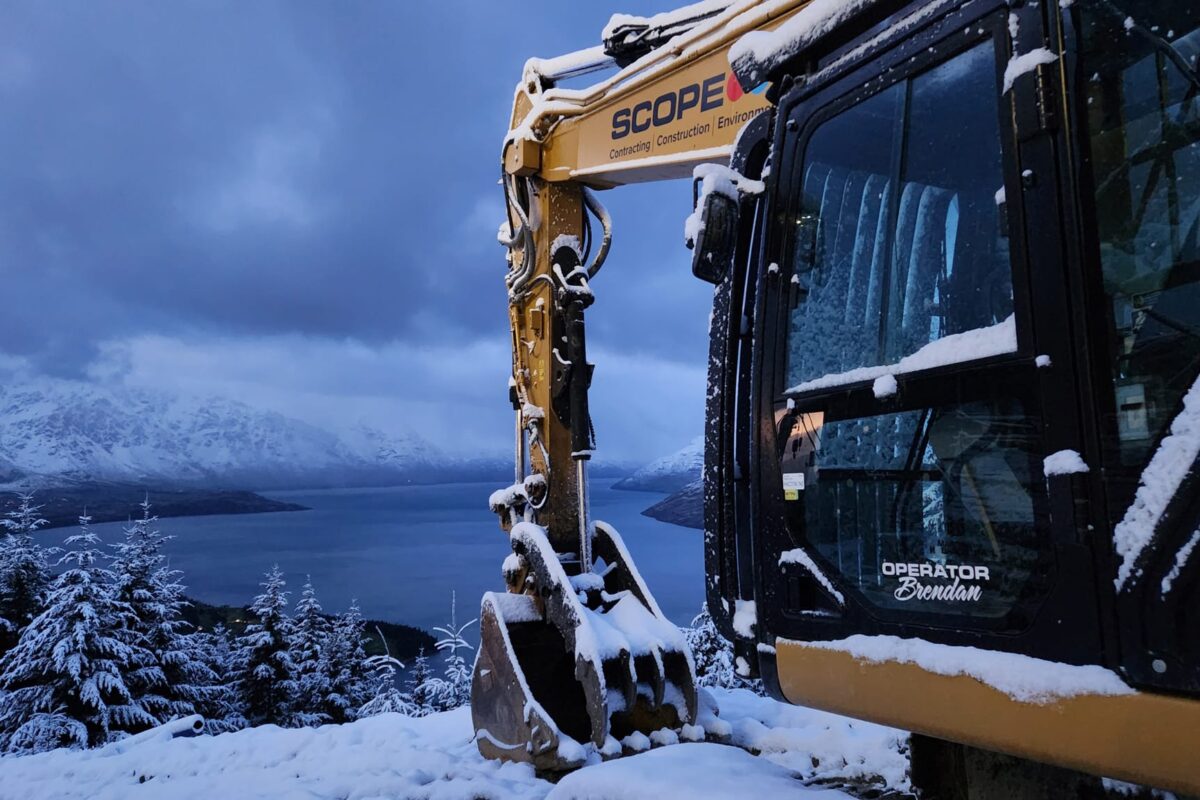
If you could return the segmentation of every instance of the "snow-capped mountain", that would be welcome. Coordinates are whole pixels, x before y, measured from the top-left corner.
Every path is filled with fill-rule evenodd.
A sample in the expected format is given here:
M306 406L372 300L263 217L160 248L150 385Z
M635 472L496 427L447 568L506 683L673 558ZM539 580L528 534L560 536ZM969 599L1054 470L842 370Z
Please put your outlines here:
M275 412L257 409L232 399L183 397L160 392L43 378L28 382L0 387L0 482L23 477L84 480L139 481L268 488L396 482L415 479L453 463L417 436L390 435L360 424L343 431L326 430Z
M647 464L630 475L614 484L614 488L641 491L672 493L680 490L702 477L704 454L703 436L699 436L681 450Z

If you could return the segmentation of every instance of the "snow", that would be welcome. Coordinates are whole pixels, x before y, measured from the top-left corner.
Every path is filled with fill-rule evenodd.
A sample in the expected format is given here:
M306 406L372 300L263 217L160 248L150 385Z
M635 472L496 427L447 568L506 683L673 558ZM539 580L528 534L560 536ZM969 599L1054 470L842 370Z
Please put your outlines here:
M857 368L845 372L826 375L797 385L787 390L788 395L866 381L872 381L884 375L900 375L957 363L1015 352L1017 348L1015 320L1013 315L1009 315L1005 320L992 326L949 335L931 342L895 364Z
M895 377L891 374L885 374L875 379L872 386L874 397L881 399L887 397L893 396L898 392L898 386Z
M668 728L664 728L651 733L649 737L653 745L664 746L679 744L679 737L677 733Z
M729 50L730 63L739 75L752 74L759 80L764 79L766 74L815 43L840 25L874 4L875 0L815 0L773 31L756 30L746 34L736 41Z
M875 778L898 791L908 790L907 759L900 751L907 746L908 733L893 728L855 720L812 709L779 703L744 689L711 690L719 706L722 720L729 724L730 743L757 753L763 758L795 772L804 779L867 781Z
M648 751L629 758L612 761L567 775L547 796L547 800L656 800L667 797L686 797L690 800L723 800L739 797L847 798L841 791L802 787L789 770L738 749L713 743L690 743ZM683 785L689 788L681 793Z
M893 662L914 664L927 671L946 676L970 676L1020 702L1046 705L1059 699L1083 695L1124 695L1135 693L1116 673L1095 665L1076 666L1043 660L1017 654L984 650L975 647L942 645L914 638L904 639L893 636L854 635L842 640L822 642L802 642L802 646L847 653L860 660L874 663Z
M577 575L569 576L571 585L574 590L578 591L600 590L604 588L604 580L602 576L594 572L588 572Z
M583 110L581 105L576 102L560 99L552 99L546 94L538 94L530 97L532 105L526 114L518 124L508 132L504 140L506 146L511 142L524 140L540 142L541 138L537 129L539 121L545 117L578 115Z
M592 47L551 58L529 58L524 66L524 74L527 80L532 77L545 78L552 80L605 67L614 63L612 58L605 53L602 44Z
M483 760L475 746L468 707L419 718L383 714L343 725L290 729L265 726L220 735L173 739L174 728L160 728L100 749L82 751L59 750L34 756L0 758L0 800L53 797L59 800L209 800L217 798L300 800L403 798L407 800L541 800L548 797L743 797L771 789L773 796L842 798L839 792L803 787L801 779L856 780L878 778L897 791L907 790L906 734L896 730L779 703L744 690L710 690L723 718L702 720L743 748L762 753L758 758L734 747L708 743L674 744L652 750L650 738L638 733L626 741L650 752L578 770L555 785L537 778L529 765Z
M635 731L621 740L622 746L634 752L642 752L650 749L651 743L648 737L644 734Z
M550 252L553 254L563 247L573 250L582 261L583 249L578 236L571 234L560 234L551 242ZM539 407L533 406L540 411Z
M779 564L792 563L801 565L836 599L838 603L844 605L845 601L843 595L836 589L828 578L803 548L795 548L781 553L779 560Z
M735 611L732 622L732 626L738 635L748 638L754 638L754 628L757 623L756 601L737 599L735 603Z
M1019 76L1033 71L1040 65L1053 63L1059 57L1043 46L1013 57L1009 61L1005 69L1002 93L1006 93L1012 89L1015 81Z
M1174 582L1179 576L1189 560L1193 551L1200 542L1200 529L1197 529L1190 538L1176 554L1175 564L1161 582L1161 591L1164 596L1169 593Z
M1006 203L1006 189L1002 186L996 191L994 196L995 204L998 206L1002 205Z
M366 798L389 797L422 798L543 798L549 786L534 778L530 766L483 761L471 739L470 713L466 708L418 719L388 713L346 725L293 729L265 726L213 737L158 739L122 748L118 745L83 752L61 751L0 761L0 799L11 800L33 796L103 800L134 798L169 798L175 800L214 798Z
M1052 365L1051 356L1042 354L1044 355L1038 355L1035 359L1035 365L1039 368L1046 368Z
M765 183L749 179L726 166L710 163L696 165L693 171L693 177L701 182L695 206L692 212L686 219L684 228L685 242L696 243L703 231L702 214L706 204L707 197L711 194L723 195L736 202L739 200L739 193L760 194L765 190Z
M504 592L489 592L484 594L484 602L489 603L496 609L500 618L507 623L533 622L542 619L533 598L527 595Z
M1090 468L1077 451L1070 449L1065 449L1051 454L1044 459L1044 472L1045 476L1078 474L1090 472Z
M1123 558L1114 583L1119 592L1134 573L1137 560L1152 538L1155 530L1169 502L1175 497L1183 480L1200 454L1200 379L1197 379L1183 398L1183 409L1171 424L1170 433L1164 438L1142 474L1134 500L1113 532L1115 550Z
M655 14L649 17L618 13L613 14L603 29L601 38L605 40L611 39L617 28L624 26L645 26L649 28L664 28L701 16L718 13L732 5L732 0L702 0L698 2Z

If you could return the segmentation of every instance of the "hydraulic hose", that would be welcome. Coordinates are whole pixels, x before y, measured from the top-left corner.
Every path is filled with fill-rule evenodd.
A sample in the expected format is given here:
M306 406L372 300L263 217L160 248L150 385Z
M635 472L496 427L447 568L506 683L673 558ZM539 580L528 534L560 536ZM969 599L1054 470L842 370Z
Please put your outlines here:
M612 238L612 221L607 210L590 189L582 187L584 201L586 206L599 221L603 230L602 239L594 259L587 269L587 276L590 281L597 274L604 263L610 247Z
M513 267L506 279L510 297L520 294L535 270L536 253L532 231L528 216L512 183L512 176L505 174L502 177L507 207L516 211L519 224L516 230L511 230L512 226L510 221L510 235L501 239L501 243L511 249L520 240L522 244L522 264L518 267Z

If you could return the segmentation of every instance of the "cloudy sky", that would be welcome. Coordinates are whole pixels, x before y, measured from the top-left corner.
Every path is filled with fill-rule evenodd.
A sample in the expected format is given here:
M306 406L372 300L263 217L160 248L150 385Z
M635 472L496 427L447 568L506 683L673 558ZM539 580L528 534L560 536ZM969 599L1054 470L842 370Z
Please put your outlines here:
M421 434L453 453L505 453L511 430L502 250L494 241L502 211L497 158L524 58L592 46L611 12L651 13L677 5L673 0L418 3L406 0L201 2L25 0L4 3L0 16L0 273L3 277L0 368L14 381L40 375L235 397L328 426L360 420ZM681 237L692 194L686 181L603 193L615 219L616 239L590 314L596 424L601 451L614 460L645 460L677 448L701 431L709 288L693 279Z

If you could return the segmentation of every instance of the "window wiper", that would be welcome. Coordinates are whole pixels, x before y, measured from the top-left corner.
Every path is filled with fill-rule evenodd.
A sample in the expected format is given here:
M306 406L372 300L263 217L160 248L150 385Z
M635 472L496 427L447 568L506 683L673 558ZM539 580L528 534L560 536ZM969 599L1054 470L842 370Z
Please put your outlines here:
M1097 0L1097 6L1116 18L1121 20L1126 30L1139 36L1169 60L1196 89L1200 89L1200 74L1174 46L1164 37L1137 22L1133 16L1120 8L1111 0Z

